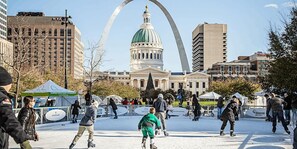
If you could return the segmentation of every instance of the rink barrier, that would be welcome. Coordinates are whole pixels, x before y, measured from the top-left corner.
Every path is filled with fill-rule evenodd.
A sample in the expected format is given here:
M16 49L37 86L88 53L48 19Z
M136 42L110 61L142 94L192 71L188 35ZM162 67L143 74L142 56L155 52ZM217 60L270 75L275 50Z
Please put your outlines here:
M41 124L58 122L71 121L72 119L71 110L70 112L70 107L37 107L39 108L34 108L37 115L38 115L38 119L36 121L37 124ZM134 110L140 107L149 107L149 105L118 105L118 109L117 112L119 116L142 116L143 112L140 114ZM97 117L114 117L114 114L111 107L112 106L100 105L98 110L97 113ZM65 112L67 114L62 119L55 121L48 120L45 115L52 110L61 110ZM216 112L216 106L202 106L201 111L202 116L208 117L212 117L216 118L217 113ZM246 118L251 116L247 115L247 111L251 109L264 108L265 110L266 106L265 106L246 105L241 107L239 112L240 116L241 117ZM182 107L187 111L182 115L185 116L193 116L193 111L192 113L193 108L190 106L186 107ZM79 110L79 114L78 119L79 120L82 118L85 113L85 106L82 106L83 108ZM21 109L13 109L16 115L20 110ZM253 117L256 118L264 118L262 117ZM176 112L181 112L185 110L180 111L180 110ZM180 114L176 115L179 116L183 116ZM57 115L53 115L57 117L59 116Z

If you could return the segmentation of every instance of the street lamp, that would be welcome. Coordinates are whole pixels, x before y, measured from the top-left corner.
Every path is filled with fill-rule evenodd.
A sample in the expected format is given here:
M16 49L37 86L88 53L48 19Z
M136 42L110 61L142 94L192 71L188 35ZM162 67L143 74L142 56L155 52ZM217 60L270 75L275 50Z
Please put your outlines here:
M65 17L63 17L61 25L64 25L64 82L65 80L64 84L64 88L66 89L68 88L67 75L67 43L68 39L67 38L68 34L68 30L67 28L68 24L72 24L73 23L69 20L73 17L67 15L67 8L65 11Z

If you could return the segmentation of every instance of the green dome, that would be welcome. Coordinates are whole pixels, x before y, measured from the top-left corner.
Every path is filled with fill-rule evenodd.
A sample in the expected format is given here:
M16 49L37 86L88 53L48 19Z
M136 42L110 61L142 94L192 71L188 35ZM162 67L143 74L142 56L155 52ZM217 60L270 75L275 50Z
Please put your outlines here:
M154 29L148 29L142 28L138 30L133 37L131 44L132 43L144 42L153 43L157 43L161 44L162 43L160 37Z

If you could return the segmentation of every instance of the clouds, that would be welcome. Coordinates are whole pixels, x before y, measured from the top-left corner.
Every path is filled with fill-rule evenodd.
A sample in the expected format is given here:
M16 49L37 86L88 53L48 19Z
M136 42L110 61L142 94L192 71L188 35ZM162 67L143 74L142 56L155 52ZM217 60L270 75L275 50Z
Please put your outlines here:
M273 8L278 9L278 5L276 4L267 4L263 7L268 8Z

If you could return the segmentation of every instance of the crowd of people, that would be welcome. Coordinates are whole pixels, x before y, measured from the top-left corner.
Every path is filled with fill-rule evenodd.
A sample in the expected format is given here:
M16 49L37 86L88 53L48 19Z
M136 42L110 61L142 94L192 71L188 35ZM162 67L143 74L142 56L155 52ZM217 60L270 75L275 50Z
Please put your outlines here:
M9 135L19 144L21 149L32 149L29 140L35 141L39 141L39 136L35 128L36 118L34 107L36 100L31 96L27 96L23 98L24 105L19 112L17 117L13 114L11 96L8 91L11 89L12 81L11 75L2 67L0 67L0 129L0 149L9 149ZM172 110L173 99L166 97L165 100L163 94L159 94L157 98L151 101L149 100L145 100L151 107L148 114L144 115L138 124L138 130L141 130L143 135L142 140L142 147L146 148L146 141L149 136L150 140L150 149L158 149L154 142L154 136L159 135L162 129L164 136L168 136L169 134L166 128L166 119L170 118L169 110ZM287 93L284 94L283 99L273 93L264 95L267 101L266 114L266 121L272 121L272 132L275 133L276 129L277 121L280 121L286 133L290 134L288 127L292 121L294 127L296 125L297 111L297 101L293 100L294 96ZM229 121L230 127L230 136L232 137L236 136L235 132L235 121L239 119L241 111L242 103L235 95L228 102L224 102L224 98L220 97L217 102L217 106L218 112L216 117L222 121L220 132L221 136L225 135L224 130ZM79 124L78 131L68 149L72 149L83 134L86 129L89 133L87 146L88 148L95 147L95 144L93 143L94 125L96 121L97 111L99 104L96 100L93 100L90 92L88 92L85 97L86 103L86 111ZM194 94L188 104L189 107L192 102L191 109L194 115L193 121L198 121L201 115L201 110L202 108L196 95ZM82 108L77 100L71 106L71 112L73 116L73 123L77 123L80 108ZM112 109L115 116L114 119L118 119L117 109L117 105L114 99L110 97L108 104ZM130 101L126 98L122 102L123 105L142 105L141 99L134 99ZM297 149L297 127L294 128L294 140L293 145L295 149ZM291 118L291 111L293 115Z

